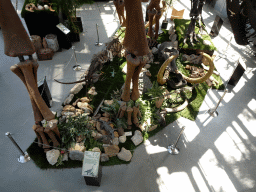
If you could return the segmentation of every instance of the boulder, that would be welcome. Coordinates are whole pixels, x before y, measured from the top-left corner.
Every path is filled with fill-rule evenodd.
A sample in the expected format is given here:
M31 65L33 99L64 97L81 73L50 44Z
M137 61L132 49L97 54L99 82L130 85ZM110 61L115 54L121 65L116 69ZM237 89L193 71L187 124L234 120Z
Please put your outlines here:
M65 100L63 104L66 105L70 104L70 103L74 97L74 94L70 94Z
M131 139L135 146L139 145L143 140L143 138L142 133L138 130L136 130L134 135Z
M155 54L159 53L158 52L158 49L155 47L152 48L152 53Z
M58 158L60 154L60 151L58 150L53 149L46 152L46 158L49 163L49 164L53 165L57 163Z
M109 156L107 154L103 153L102 153L100 158L101 162L104 162L109 161Z
M78 83L70 90L70 94L76 94L80 92L80 91L83 87L82 83Z
M69 157L72 161L73 160L83 161L84 156L84 152L79 151L75 150L71 151L69 153Z
M91 88L88 92L88 94L95 95L97 95L96 88L95 87L91 87Z
M117 154L117 157L122 160L125 161L130 161L132 157L132 155L130 151L125 149L123 146L120 152L120 153Z
M62 162L63 161L68 161L68 153L64 153L63 156Z
M110 157L116 156L119 152L120 149L119 148L117 145L112 145L108 147L104 147L105 153L106 154Z
M75 111L75 115L78 116L83 114L85 112L81 109L76 109Z
M124 129L122 127L118 127L117 129L119 136L125 135L124 134Z
M122 135L124 136L121 136L118 138L120 143L125 143L126 141L126 135Z
M92 152L100 152L101 154L101 152L100 148L96 147L95 146L92 150Z
M87 97L83 97L79 100L82 102L87 102L88 104L91 100L91 99Z
M83 110L84 110L85 113L92 113L93 111L91 107L88 103L84 102L78 102L77 105L77 107Z
M116 136L112 141L112 144L115 145L119 145L119 140Z
M63 111L75 112L76 110L74 106L70 105L67 105L63 107Z
M114 131L114 137L118 138L119 136L118 132L116 131Z

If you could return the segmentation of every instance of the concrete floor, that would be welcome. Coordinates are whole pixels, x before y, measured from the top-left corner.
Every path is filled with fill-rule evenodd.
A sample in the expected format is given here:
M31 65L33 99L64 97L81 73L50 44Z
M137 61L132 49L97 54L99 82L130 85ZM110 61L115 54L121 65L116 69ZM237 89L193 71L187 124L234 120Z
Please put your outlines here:
M225 22L218 37L212 39L219 51L216 54L215 65L225 83L228 81L239 57L244 61L246 71L232 92L226 94L218 109L219 116L214 118L208 115L207 110L215 106L224 91L209 90L203 103L196 121L181 118L164 129L135 150L132 161L129 165L122 165L103 167L101 187L87 186L81 174L81 168L58 170L39 170L32 161L22 164L17 161L19 153L4 133L11 132L14 138L23 150L26 150L35 138L35 134L32 129L34 122L30 99L24 85L17 76L10 71L10 67L18 62L18 58L11 58L4 55L3 38L0 34L0 113L0 149L1 153L0 160L0 191L35 191L64 192L68 191L121 192L155 192L160 191L191 192L196 191L209 192L252 192L256 191L256 146L255 142L256 132L256 108L255 87L256 77L254 76L256 68L255 61L249 46L238 46L233 38L227 52L229 56L224 60L217 55L225 49L232 34L229 23ZM81 41L75 44L78 62L82 67L84 71L76 72L72 71L72 67L75 63L74 59L69 62L73 50L64 50L55 54L52 61L39 61L38 80L47 75L47 80L53 99L53 112L59 108L73 85L62 85L55 82L54 78L64 81L71 81L78 80L80 76L89 66L92 55L100 51L104 47L95 47L93 43L97 42L95 23L99 24L100 41L104 43L113 35L119 25L114 19L118 17L114 13L115 8L112 2L99 2L92 5L86 5L79 9L79 13L82 17L84 28L87 32L81 33ZM183 125L187 126L178 145L181 153L175 157L167 152L167 146L175 141ZM215 17L216 13L205 5L203 16L209 33ZM190 0L184 0L175 2L175 9L185 8L184 18L189 18ZM19 14L24 0L20 0L18 6ZM146 3L142 3L144 14Z

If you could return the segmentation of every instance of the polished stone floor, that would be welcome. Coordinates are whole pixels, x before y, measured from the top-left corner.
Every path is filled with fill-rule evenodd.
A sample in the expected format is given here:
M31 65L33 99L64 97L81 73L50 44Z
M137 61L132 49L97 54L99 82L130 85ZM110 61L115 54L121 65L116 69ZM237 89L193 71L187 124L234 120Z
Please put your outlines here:
M182 118L171 124L141 145L135 151L131 163L127 165L122 165L103 167L101 187L87 186L81 174L82 168L58 170L39 170L32 161L22 164L18 162L19 152L5 135L6 131L12 133L14 138L23 150L26 150L35 138L35 134L32 129L34 122L30 100L26 89L18 77L10 71L10 67L18 62L18 58L11 58L4 55L4 49L2 31L0 30L0 138L0 192L32 191L43 192L47 191L52 192L86 191L103 192L171 192L191 192L195 191L206 192L256 192L256 97L255 78L256 63L252 51L255 47L237 45L233 38L228 48L226 58L220 58L219 54L225 51L230 39L233 35L229 24L226 19L219 35L212 40L218 49L216 53L215 65L223 81L227 83L240 58L244 63L245 73L231 92L226 94L218 109L218 117L213 118L206 112L215 106L219 99L223 95L223 91L209 90L195 122ZM82 71L73 71L72 67L75 63L74 59L70 60L73 50L64 50L55 54L52 61L39 61L38 80L46 76L53 99L53 111L58 110L73 85L64 85L56 83L53 79L68 81L78 80L83 72L89 67L92 56L103 48L94 45L97 40L96 31L96 23L99 24L100 41L104 43L108 41L115 32L119 26L113 2L98 2L91 5L85 5L78 10L78 14L82 16L84 31L81 35L81 41L74 44L78 62L82 67ZM212 8L205 6L203 14L208 32L209 32L217 13ZM182 126L186 127L178 145L180 151L179 155L170 155L167 151L167 146L175 142ZM189 18L190 0L178 0L174 5L177 10L185 9L184 18ZM19 15L24 0L19 0L18 5L18 11ZM144 15L146 3L142 3Z

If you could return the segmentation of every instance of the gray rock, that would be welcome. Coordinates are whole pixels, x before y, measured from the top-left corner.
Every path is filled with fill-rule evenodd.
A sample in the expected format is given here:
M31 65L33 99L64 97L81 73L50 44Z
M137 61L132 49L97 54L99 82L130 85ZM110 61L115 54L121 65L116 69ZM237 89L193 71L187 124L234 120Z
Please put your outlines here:
M120 153L117 154L117 157L122 160L125 161L130 161L132 157L132 155L130 151L125 149L123 146L120 152Z
M126 135L121 136L119 138L119 142L121 143L125 143L126 141Z
M116 136L113 140L112 138L112 144L115 145L119 145L119 140Z
M58 158L60 154L60 151L58 150L53 149L51 150L46 152L46 158L49 163L49 164L53 165L57 163Z
M175 51L174 48L174 42L171 42L167 41L163 43L162 43L158 50L158 57L159 59L163 59L166 60L166 57L169 58L169 55L166 55L166 52L171 52Z
M69 153L69 157L72 161L73 160L83 161L84 156L84 152L79 151L75 150L71 151Z
M68 161L68 153L64 153L62 161Z
M109 156L107 154L103 153L102 153L100 158L101 162L105 162L109 161Z
M138 130L136 130L134 135L131 139L135 146L139 145L143 140L142 133Z
M155 47L152 48L152 53L155 54L159 53L158 52L158 49Z
M64 104L65 105L71 104L70 103L74 97L74 94L71 94L65 99Z
M70 90L70 94L76 94L80 92L80 91L83 87L82 83L78 83Z

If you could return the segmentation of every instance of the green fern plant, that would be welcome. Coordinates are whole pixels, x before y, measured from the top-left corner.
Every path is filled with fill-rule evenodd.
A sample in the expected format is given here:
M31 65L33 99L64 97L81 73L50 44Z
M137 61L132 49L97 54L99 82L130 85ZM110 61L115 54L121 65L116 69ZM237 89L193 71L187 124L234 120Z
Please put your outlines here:
M155 99L159 98L162 98L166 90L167 89L162 86L159 86L157 81L154 81L152 86L149 90L148 88L148 92L146 92L147 95L152 97L153 98L157 98Z

